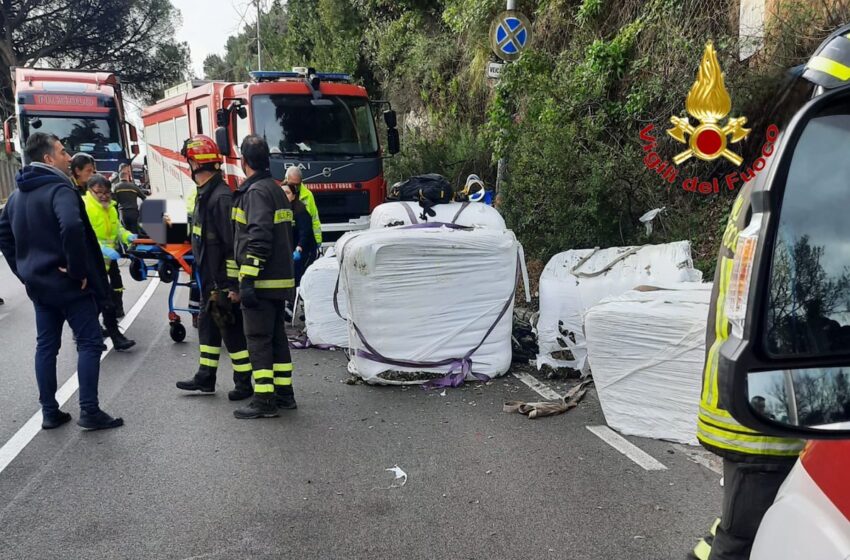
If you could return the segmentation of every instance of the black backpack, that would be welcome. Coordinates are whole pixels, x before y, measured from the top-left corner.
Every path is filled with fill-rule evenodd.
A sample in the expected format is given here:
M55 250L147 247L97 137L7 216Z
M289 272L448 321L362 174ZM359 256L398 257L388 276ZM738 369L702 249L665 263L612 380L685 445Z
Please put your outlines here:
M454 189L446 178L438 174L428 174L412 177L407 180L395 184L391 187L388 198L392 200L405 201L416 201L424 209L420 219L427 220L427 216L435 217L436 213L432 208L434 205L452 202L455 194Z

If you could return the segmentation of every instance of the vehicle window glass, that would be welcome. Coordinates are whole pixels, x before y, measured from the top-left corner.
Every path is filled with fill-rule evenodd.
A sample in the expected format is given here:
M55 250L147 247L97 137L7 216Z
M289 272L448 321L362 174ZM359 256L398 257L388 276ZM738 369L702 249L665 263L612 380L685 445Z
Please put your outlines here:
M209 110L207 106L203 106L196 110L197 132L199 134L211 134L212 130L210 126L210 121Z
M300 95L264 95L255 97L253 101L255 127L258 134L267 140L271 152L294 156L305 154L332 156L353 156L376 155L378 150L377 137L370 107L366 99L352 97L324 96L327 105L312 105L310 96Z
M235 110L232 115L235 120L236 144L236 151L241 155L239 149L245 137L251 134L250 127L250 114L244 119L239 117Z
M850 204L850 159L846 153L850 144L850 115L832 112L821 114L807 123L793 154L780 213L776 243L772 262L766 334L768 352L774 355L789 356L834 354L850 352L850 220L847 215Z
M25 136L37 132L56 135L70 153L84 152L91 154L96 158L107 158L119 156L123 151L118 123L116 119L87 117L73 118L30 115L25 121Z

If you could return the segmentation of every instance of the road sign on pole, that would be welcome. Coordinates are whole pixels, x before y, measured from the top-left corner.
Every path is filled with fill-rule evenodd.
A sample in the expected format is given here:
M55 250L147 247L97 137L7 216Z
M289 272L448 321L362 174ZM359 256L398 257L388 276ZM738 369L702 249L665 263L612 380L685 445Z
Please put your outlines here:
M514 10L507 10L498 15L491 24L490 33L490 43L494 53L504 61L515 61L525 49L531 44L531 26L529 20L522 14Z

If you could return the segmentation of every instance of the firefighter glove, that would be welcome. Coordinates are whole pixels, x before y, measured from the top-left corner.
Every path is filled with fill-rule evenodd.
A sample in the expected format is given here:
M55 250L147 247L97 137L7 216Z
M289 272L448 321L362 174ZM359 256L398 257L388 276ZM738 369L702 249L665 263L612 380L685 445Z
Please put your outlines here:
M259 303L256 293L253 279L246 279L241 280L239 292L242 306L249 309L257 307Z

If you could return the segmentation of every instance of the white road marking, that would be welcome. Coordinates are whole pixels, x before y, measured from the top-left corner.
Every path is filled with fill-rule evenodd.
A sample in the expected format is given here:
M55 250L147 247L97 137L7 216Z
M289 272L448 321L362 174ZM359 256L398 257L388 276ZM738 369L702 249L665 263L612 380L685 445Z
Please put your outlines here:
M647 471L662 470L667 470L667 467L621 436L612 430L607 426L586 426L588 430L610 445Z
M540 381L531 375L524 372L514 372L512 375L525 384L544 398L548 400L557 400L563 397L562 396Z
M34 438L41 430L42 413L38 410L0 449L0 475L8 466ZM154 293L160 281L153 278L141 296L120 323L120 327L125 330L129 328L141 312ZM62 386L55 395L60 407L67 403L79 387L78 375L76 371ZM101 363L113 348L111 340L106 339L107 350L101 355Z

